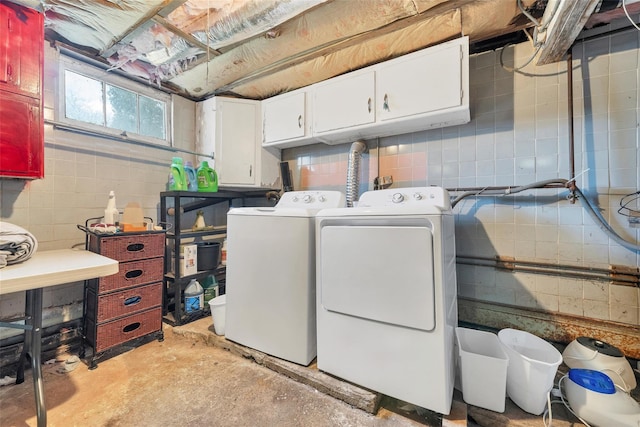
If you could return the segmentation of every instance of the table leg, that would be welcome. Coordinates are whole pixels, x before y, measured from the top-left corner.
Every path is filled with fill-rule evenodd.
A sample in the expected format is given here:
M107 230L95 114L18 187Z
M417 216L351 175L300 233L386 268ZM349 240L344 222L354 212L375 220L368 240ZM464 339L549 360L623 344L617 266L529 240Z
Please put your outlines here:
M47 422L42 373L41 353L42 323L42 307L43 303L42 298L43 292L42 287L38 289L29 290L25 293L27 298L25 313L31 325L31 331L25 331L25 344L31 356L32 371L34 387L37 419L37 423L38 427L46 427Z

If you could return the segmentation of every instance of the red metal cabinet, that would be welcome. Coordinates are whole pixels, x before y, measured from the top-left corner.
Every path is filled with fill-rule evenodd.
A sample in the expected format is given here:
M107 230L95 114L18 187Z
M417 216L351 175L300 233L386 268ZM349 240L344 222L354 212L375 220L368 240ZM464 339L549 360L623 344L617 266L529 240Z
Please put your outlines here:
M0 5L0 177L33 178L44 178L44 159L42 85L44 41L43 15L37 11L12 3L2 1Z

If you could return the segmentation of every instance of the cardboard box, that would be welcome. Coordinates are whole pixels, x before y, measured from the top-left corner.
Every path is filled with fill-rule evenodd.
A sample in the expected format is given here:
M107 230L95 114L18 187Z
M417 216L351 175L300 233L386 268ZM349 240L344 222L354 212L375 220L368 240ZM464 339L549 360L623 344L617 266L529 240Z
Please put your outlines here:
M196 274L198 270L197 265L197 244L188 244L186 245L182 245L181 268L181 277L188 276L194 274Z

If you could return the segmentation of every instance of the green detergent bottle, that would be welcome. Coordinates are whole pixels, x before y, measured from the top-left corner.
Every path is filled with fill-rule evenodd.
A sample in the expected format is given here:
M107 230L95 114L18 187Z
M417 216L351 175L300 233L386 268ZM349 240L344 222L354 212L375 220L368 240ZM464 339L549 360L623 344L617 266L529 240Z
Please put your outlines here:
M217 175L214 169L210 168L207 161L202 161L199 167L197 172L198 184L198 192L218 192L218 180Z
M186 174L185 172L182 158L178 157L173 157L169 177L169 184L168 186L170 191L187 191L188 187Z

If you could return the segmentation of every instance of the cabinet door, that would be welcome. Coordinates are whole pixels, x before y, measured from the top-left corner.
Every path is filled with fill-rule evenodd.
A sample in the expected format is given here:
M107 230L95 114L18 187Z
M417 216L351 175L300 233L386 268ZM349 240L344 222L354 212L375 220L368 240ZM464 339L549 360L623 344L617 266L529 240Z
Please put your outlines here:
M462 80L461 61L462 49L459 43L449 43L444 45L437 46L418 53L380 64L377 69L376 80L377 112L379 120L387 120L460 106L462 102Z
M34 97L39 97L41 92L41 78L43 59L43 18L41 14L34 10L10 3L2 2L0 6L0 90L6 90Z
M217 111L215 164L218 175L219 183L223 185L254 185L256 181L256 176L259 172L256 167L257 146L261 140L258 136L258 128L257 123L259 119L260 105L258 101L250 101L227 99L218 99Z
M297 92L292 94L279 95L263 102L264 113L263 130L263 142L266 144L273 142L297 138L305 136L306 124L306 113L305 109L306 97L306 92Z
M372 123L376 120L374 108L375 102L374 94L375 82L375 75L373 69L365 72L356 72L321 83L315 86L314 93L314 123L313 130L314 134L319 134L345 128Z
M44 178L44 157L42 115L40 101L35 99L0 91L0 144L0 176L26 178Z

